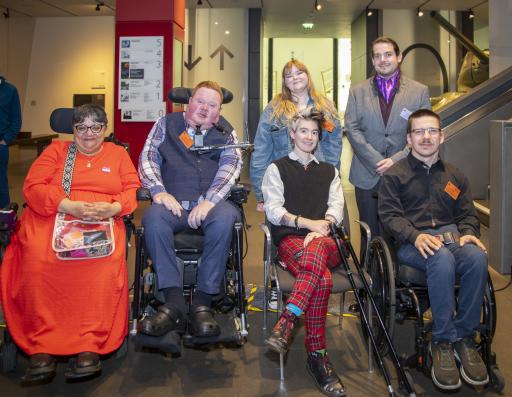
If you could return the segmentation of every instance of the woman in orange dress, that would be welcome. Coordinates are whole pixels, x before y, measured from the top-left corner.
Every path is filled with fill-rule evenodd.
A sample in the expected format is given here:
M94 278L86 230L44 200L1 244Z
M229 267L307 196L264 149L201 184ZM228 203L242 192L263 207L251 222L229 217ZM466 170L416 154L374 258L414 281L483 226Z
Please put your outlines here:
M66 373L72 378L91 375L101 370L100 355L109 353L120 347L128 332L128 282L126 264L126 232L122 217L134 211L137 205L136 190L140 185L137 173L125 149L112 143L105 143L103 139L107 124L106 114L100 106L84 105L74 109L73 120L74 144L77 149L69 198L65 192L62 183L65 161L71 142L55 140L33 163L24 183L23 192L27 205L20 219L20 227L11 240L1 266L1 300L8 328L17 346L31 357L25 380L51 379L55 374L55 355L74 356ZM114 217L115 250L110 256L77 260L60 260L51 246L56 212L62 212L83 220L96 221Z

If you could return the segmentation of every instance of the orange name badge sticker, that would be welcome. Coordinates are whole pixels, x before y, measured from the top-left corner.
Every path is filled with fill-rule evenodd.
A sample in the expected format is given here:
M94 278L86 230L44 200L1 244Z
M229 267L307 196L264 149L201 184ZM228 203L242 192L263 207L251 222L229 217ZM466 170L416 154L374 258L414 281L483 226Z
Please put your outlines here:
M449 180L445 187L445 191L452 199L457 200L458 197L460 193L460 189L456 186L450 181Z
M188 149L193 145L193 141L186 131L183 131L179 136L180 141L184 144L184 146Z
M322 127L325 130L330 133L332 133L335 128L335 125L329 120L325 120Z

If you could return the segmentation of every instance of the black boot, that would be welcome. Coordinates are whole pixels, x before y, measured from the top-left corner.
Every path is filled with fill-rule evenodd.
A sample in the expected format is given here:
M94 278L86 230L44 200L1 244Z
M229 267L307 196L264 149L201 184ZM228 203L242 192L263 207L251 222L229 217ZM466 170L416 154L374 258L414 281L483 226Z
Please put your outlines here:
M323 354L314 352L312 353L308 353L307 362L307 367L308 371L312 376L322 393L330 397L337 397L346 396L346 391L342 382L331 363L326 353Z
M288 347L291 342L292 338L292 333L293 329L297 322L297 317L292 312L287 309L284 310L278 321L274 327L269 337L265 341L265 343L268 347L277 352L284 355L288 351Z

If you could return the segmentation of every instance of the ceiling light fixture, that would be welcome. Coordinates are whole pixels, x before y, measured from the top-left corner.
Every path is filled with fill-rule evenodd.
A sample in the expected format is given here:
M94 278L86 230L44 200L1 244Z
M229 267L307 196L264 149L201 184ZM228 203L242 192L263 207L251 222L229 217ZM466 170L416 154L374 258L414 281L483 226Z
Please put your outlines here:
M317 1L319 0L315 0L314 7L314 8L316 11L320 11L322 9L322 5Z
M417 13L418 17L422 17L424 14L424 12L423 7L431 0L427 0L425 1L421 4L419 6L417 9Z
M475 15L472 9L471 8L467 11L469 11L468 18L470 19L474 19L475 17Z
M309 30L313 29L314 25L314 23L310 22L306 22L302 24L303 29L308 30Z
M4 18L6 19L10 18L10 12L9 8L6 8L4 12L3 13Z
M101 7L105 5L104 4L103 1L96 0L96 4L95 11L97 11L97 12L101 11Z
M198 0L197 2L197 6L202 6L203 5L202 0Z
M374 10L370 9L370 7L375 0L371 0L366 7L365 11L367 16L369 17L373 15L373 11Z

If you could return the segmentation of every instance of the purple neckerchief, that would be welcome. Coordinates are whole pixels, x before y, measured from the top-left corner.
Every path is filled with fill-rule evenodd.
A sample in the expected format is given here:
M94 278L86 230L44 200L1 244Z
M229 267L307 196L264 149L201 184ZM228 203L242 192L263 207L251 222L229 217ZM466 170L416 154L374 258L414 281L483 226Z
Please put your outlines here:
M379 75L375 75L375 80L379 91L388 105L390 101L397 88L398 84L397 84L400 78L400 71L398 68L393 75L389 79L385 79Z

